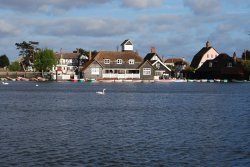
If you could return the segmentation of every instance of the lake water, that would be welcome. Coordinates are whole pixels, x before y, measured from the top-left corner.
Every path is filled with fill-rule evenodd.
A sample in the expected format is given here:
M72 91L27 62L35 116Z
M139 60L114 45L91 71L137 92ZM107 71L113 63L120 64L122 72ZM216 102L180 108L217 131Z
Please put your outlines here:
M67 82L61 83L51 82L41 83L36 87L34 82L10 82L10 85L0 85L0 166L111 166L127 166L131 167L160 166L238 166L246 167L250 165L250 83L139 83L115 83L111 84L97 83L73 83ZM95 92L101 90L106 87L106 95L99 95Z

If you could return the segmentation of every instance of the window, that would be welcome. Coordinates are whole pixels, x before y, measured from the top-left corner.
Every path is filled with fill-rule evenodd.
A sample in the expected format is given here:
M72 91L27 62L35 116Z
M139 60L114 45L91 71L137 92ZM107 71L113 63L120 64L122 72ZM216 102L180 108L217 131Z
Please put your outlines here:
M110 59L104 59L104 64L110 64Z
M151 75L151 68L143 68L143 75Z
M227 65L227 67L232 67L232 63L230 61Z
M99 68L91 68L91 74L94 75L99 75Z
M207 58L209 58L209 54L207 54Z
M157 63L156 66L157 69L160 69L160 63Z
M213 65L213 63L211 62L209 62L209 67L212 67Z
M134 59L129 59L129 64L134 64L135 60L134 62Z
M117 59L117 64L122 64L122 59Z

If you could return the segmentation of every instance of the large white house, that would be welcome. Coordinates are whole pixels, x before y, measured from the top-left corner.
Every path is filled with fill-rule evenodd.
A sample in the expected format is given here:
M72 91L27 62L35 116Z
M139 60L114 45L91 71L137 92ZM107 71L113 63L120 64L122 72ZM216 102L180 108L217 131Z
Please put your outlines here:
M61 51L60 53L56 53L55 56L57 59L57 64L52 70L52 79L55 80L66 80L75 79L76 77L75 72L79 65L79 59L81 55L78 53L64 53Z
M201 49L193 58L190 66L194 68L195 69L197 69L201 67L203 63L208 60L212 60L218 56L219 54L211 45L211 44L208 40L206 43L206 46Z

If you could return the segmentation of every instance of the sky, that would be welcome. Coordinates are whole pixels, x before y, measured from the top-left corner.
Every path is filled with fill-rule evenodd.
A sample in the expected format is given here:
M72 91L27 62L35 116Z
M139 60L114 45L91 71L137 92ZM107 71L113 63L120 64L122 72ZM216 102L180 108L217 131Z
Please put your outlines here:
M250 0L70 0L0 0L0 55L6 54L11 61L17 60L19 53L14 43L33 41L39 42L39 48L51 48L56 52L62 48L64 52L71 52L77 48L82 48L86 50L107 51L115 51L125 39L130 39L134 45L134 50L138 52L142 58L149 52L151 47L155 47L159 56L166 58L178 57L182 57L191 62L192 58L201 48L205 46L206 41L210 41L213 47L220 53L225 53L232 55L234 51L240 57L245 48L250 50Z

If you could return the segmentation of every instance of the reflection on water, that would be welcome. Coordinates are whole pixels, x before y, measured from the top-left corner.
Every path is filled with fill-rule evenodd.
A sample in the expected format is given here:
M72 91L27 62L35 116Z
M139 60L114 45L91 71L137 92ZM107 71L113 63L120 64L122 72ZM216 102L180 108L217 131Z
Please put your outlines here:
M186 83L119 84L58 83L41 83L37 88L33 82L13 82L8 85L0 85L0 162L1 166L82 166L86 165L95 166L247 166L250 162L250 103L249 84ZM105 88L107 93L103 96L94 93Z

